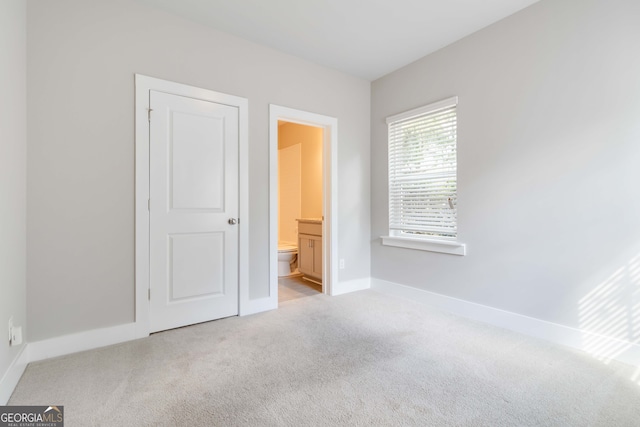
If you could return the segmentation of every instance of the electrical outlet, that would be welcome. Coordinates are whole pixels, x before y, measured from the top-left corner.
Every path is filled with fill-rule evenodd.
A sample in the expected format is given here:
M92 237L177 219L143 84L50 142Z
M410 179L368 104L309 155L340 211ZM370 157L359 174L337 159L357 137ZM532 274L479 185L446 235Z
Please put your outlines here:
M21 345L22 343L22 327L13 327L12 329L12 333L11 344L9 345L16 346Z
M340 269L344 269L345 267L345 261L344 259L340 259L339 262L339 267Z
M8 325L9 345L11 346L12 345L13 335L13 319L12 315L9 319L8 324Z

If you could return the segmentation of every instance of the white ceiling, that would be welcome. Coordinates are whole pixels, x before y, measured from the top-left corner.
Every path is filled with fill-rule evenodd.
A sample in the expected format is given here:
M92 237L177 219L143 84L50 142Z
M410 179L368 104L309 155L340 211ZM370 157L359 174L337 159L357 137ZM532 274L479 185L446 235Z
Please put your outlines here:
M539 0L138 0L146 4L158 7L186 18L334 69L369 80L374 80L518 11Z

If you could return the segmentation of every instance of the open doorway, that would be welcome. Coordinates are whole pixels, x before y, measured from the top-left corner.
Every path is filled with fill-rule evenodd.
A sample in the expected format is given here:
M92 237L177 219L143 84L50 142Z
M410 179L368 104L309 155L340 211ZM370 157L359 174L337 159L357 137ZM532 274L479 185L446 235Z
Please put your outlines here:
M278 303L313 295L322 292L323 252L322 224L323 220L323 128L279 120L278 125L278 265Z
M296 296L321 293L331 294L331 284L336 282L335 276L337 232L334 221L336 213L335 167L336 163L337 119L297 110L271 105L270 110L270 297L278 301L280 283L284 301Z

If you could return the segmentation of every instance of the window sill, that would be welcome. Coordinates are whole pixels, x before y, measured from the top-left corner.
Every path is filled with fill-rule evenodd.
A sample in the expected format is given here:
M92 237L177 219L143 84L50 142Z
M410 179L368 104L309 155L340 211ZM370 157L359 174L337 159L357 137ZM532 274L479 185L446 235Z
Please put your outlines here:
M464 256L466 255L466 245L462 243L433 240L427 239L390 236L381 236L382 244L386 246L390 246L441 253Z

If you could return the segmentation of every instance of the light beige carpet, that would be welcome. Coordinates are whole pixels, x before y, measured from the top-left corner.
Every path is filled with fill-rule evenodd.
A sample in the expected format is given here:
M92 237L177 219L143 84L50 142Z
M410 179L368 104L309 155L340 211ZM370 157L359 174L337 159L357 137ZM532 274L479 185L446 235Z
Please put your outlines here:
M410 301L389 297L370 290L337 297L315 296L284 302L278 310L241 318L236 317L160 333L141 340L29 365L10 401L10 405L65 405L66 427L95 425L116 426L160 425L173 426L371 426L640 426L640 386L631 380L635 369L615 362L606 365L582 353L430 309Z

